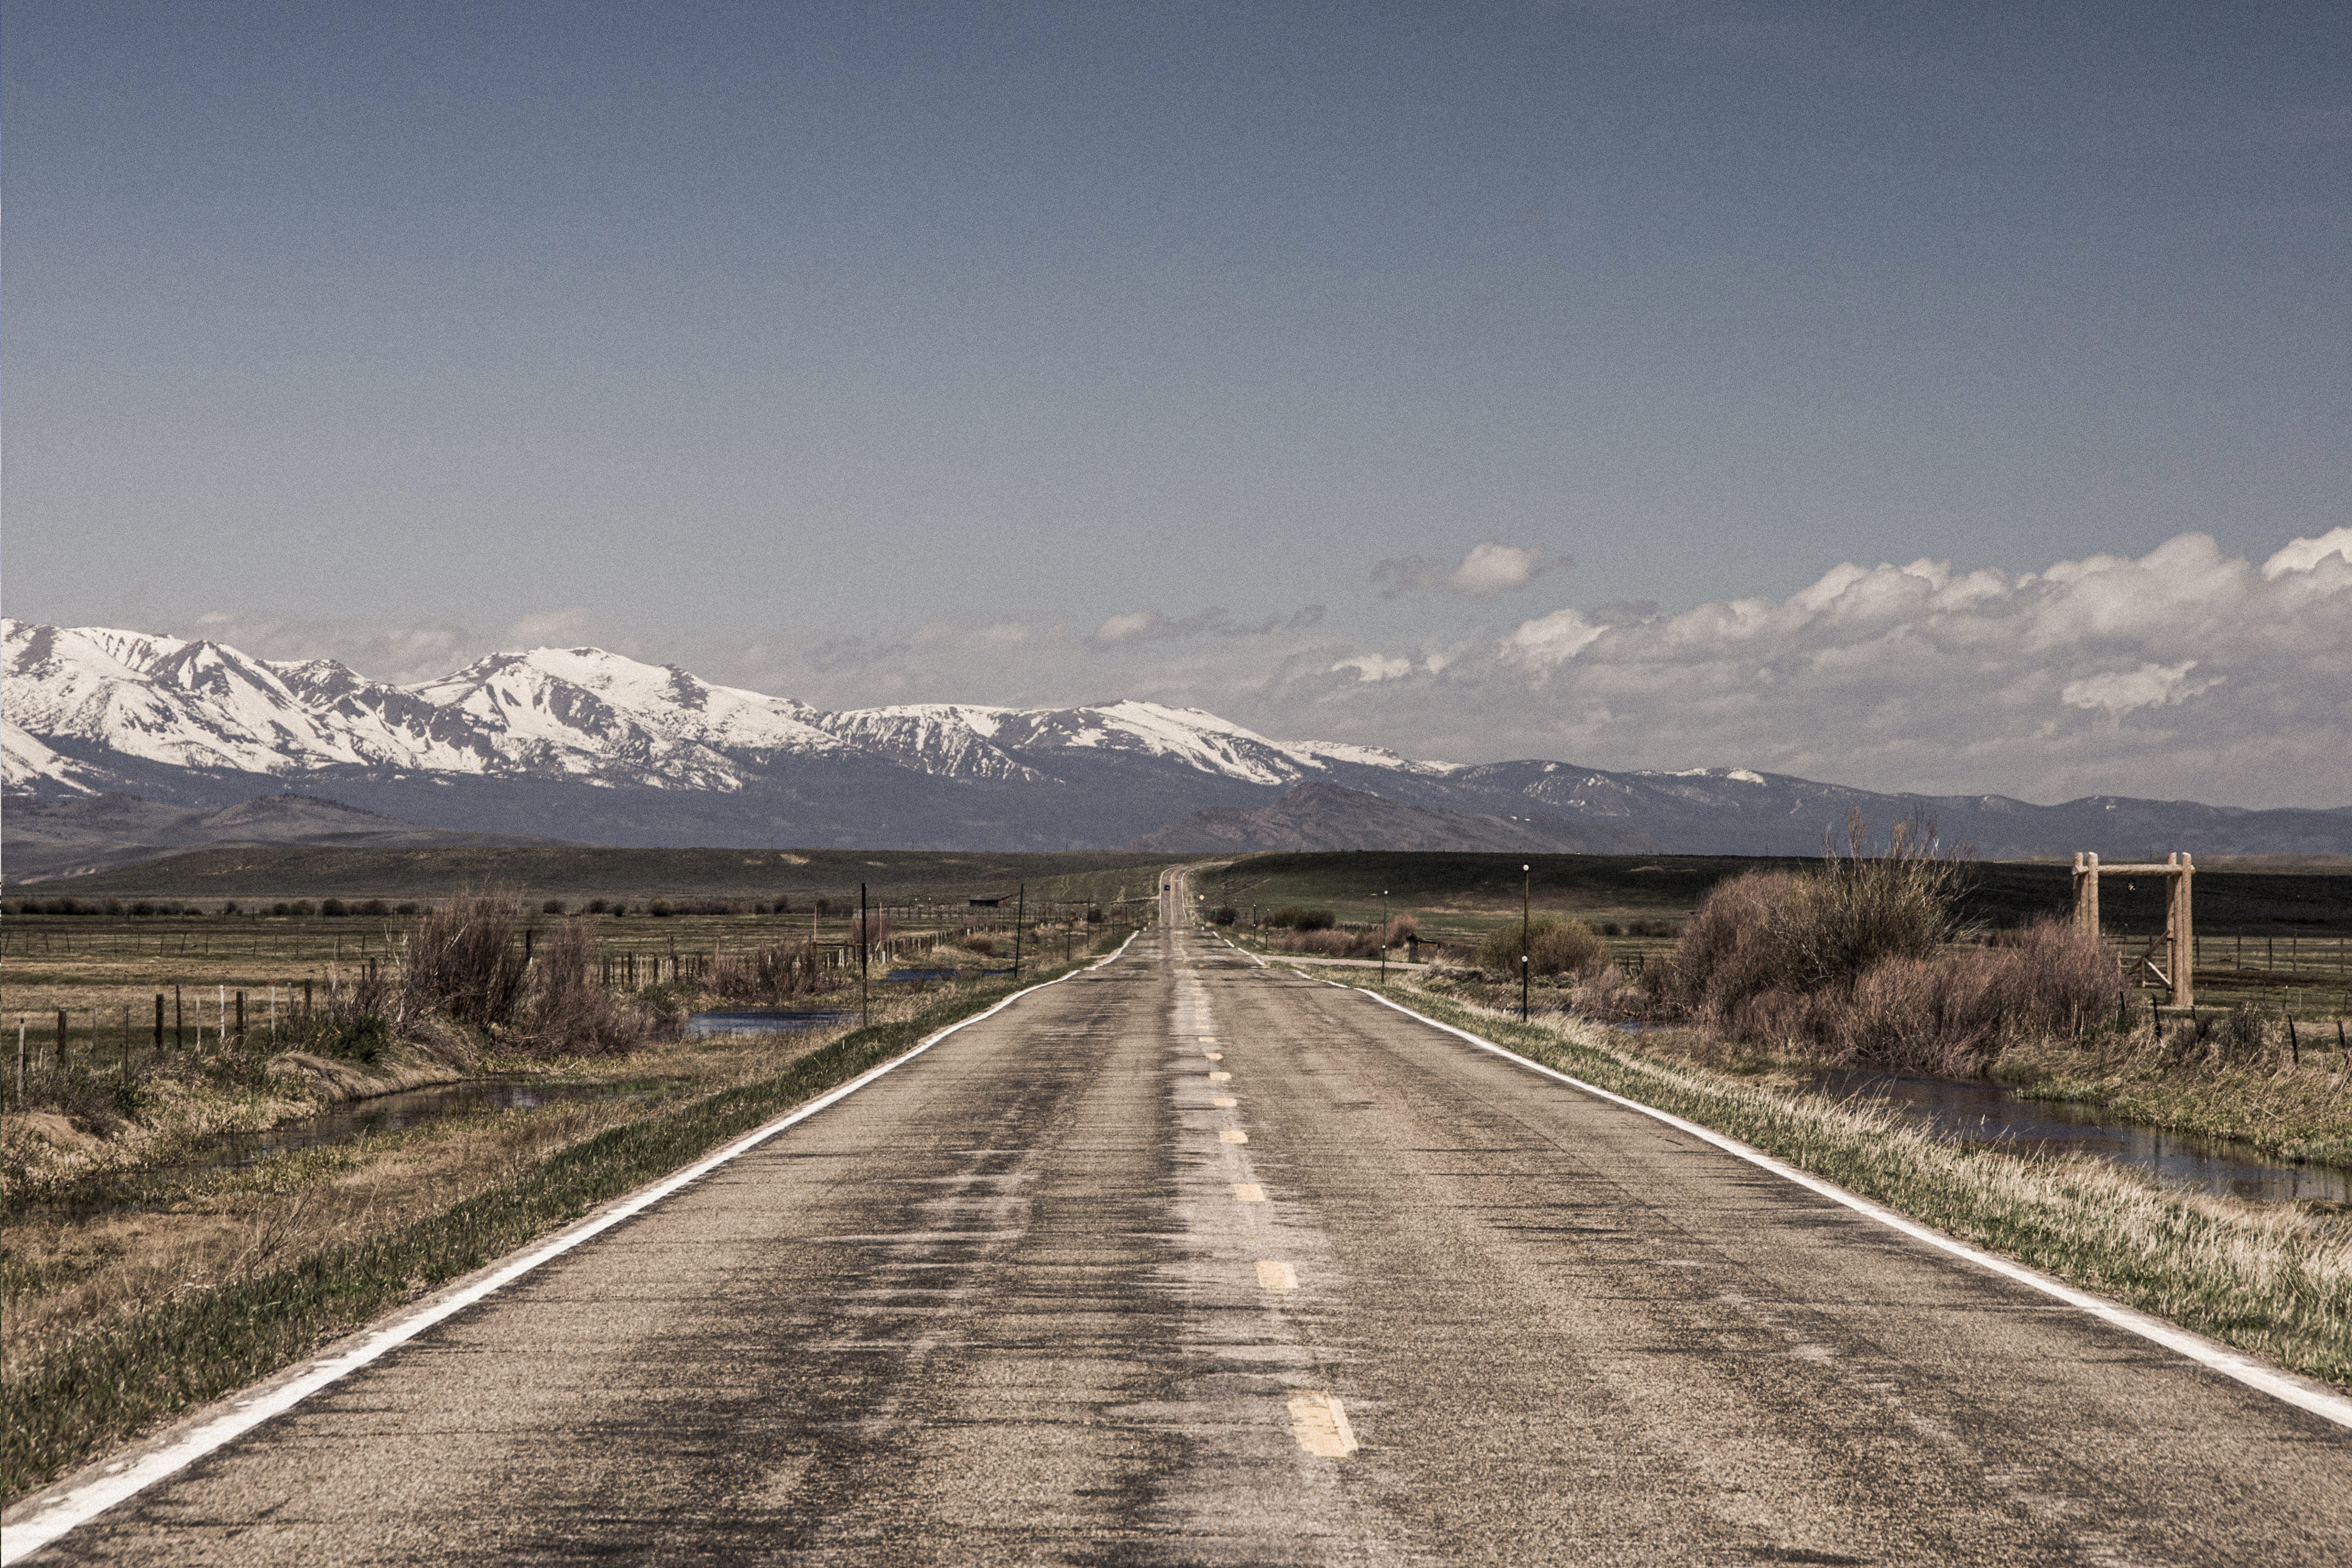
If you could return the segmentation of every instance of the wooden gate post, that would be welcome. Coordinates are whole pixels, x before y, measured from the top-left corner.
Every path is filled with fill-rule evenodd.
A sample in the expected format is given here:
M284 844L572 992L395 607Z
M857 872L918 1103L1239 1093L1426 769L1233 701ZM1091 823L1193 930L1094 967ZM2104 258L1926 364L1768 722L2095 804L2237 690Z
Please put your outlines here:
M2074 922L2076 929L2095 936L2100 929L2099 889L2099 862L2095 852L2077 852L2074 858Z
M2168 921L2172 951L2173 1005L2177 1007L2194 1008L2193 975L2195 957L2191 883L2193 875L2192 857L2187 852L2175 852L2167 862L2177 868L2170 877L2171 912Z
M2135 974L2143 968L2153 973L2168 989L2170 1005L2186 1009L2194 1007L2193 858L2189 852L2175 851L2162 863L2124 863L2102 868L2095 853L2078 852L2074 858L2074 926L2095 935L2099 929L2099 878L2101 873L2161 876L2168 881L2165 928L2161 938L2152 938L2139 958L2128 966ZM2165 964L2158 969L2154 957L2160 944Z

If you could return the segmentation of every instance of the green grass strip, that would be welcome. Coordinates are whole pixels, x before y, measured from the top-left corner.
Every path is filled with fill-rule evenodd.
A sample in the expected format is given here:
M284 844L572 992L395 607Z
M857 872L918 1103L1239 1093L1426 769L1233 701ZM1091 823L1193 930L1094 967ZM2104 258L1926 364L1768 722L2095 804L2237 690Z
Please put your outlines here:
M2158 1184L2141 1173L2095 1161L2032 1158L1963 1145L1897 1122L1889 1112L1739 1083L1628 1049L1593 1045L1547 1025L1521 1025L1413 986L1391 989L1417 1010L1557 1070L1717 1131L1952 1236L2340 1388L2352 1384L2352 1223L2306 1215L2285 1204L2260 1210Z
M270 1272L152 1305L81 1337L5 1387L8 1418L0 1459L0 1500L11 1502L152 1426L267 1377L434 1288L475 1270L601 1205L666 1174L917 1045L923 1037L1088 961L1034 973L1022 984L985 983L907 1020L861 1028L801 1058L775 1079L727 1090L596 1135L545 1159L510 1183L383 1236L324 1250Z

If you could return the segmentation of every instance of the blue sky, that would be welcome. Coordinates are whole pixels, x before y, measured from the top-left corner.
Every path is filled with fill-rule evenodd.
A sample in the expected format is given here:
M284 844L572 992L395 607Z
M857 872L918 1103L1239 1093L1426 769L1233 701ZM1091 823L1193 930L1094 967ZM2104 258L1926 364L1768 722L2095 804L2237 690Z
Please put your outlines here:
M812 700L1087 700L1142 689L1295 731L1325 714L1360 741L1510 755L1595 739L1508 696L1415 706L1295 683L1347 658L1423 663L1571 608L1598 622L1801 591L1842 563L1937 561L2016 575L2103 553L2137 559L2189 532L2251 563L2352 521L2352 25L2340 6L1387 5L66 5L0 8L7 613L239 637L260 653L335 653L394 679L535 635L599 643ZM1526 552L1522 584L1446 577L1481 542ZM1920 784L1919 766L1856 757L1843 778ZM1613 740L1593 763L1707 763ZM2059 788L2075 773L2017 763L2007 788Z

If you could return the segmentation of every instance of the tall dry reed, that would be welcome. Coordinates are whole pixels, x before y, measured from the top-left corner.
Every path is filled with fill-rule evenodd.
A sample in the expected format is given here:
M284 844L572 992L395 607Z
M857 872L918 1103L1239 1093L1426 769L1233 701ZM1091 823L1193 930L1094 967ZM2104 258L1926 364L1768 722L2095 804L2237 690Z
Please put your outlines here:
M835 988L843 972L822 965L811 942L764 945L741 955L727 954L714 962L705 979L705 988L735 1002L780 1004Z
M496 892L460 895L426 912L410 931L404 967L406 1012L437 1012L460 1023L485 1029L509 1024L524 1002L530 977L519 930L519 905L513 897Z

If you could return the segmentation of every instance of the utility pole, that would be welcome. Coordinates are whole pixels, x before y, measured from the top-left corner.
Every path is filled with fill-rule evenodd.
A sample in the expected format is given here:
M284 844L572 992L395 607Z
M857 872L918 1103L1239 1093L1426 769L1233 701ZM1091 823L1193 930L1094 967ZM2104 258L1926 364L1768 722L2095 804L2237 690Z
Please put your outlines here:
M1528 1020L1531 935L1529 931L1530 909L1531 864L1523 862L1522 973L1522 1023Z
M1025 882L1019 884L1016 898L1015 951L1013 957L1013 978L1017 984L1020 975L1022 957L1022 943L1023 923L1025 911Z
M858 928L861 992L861 1027L870 1023L868 988L868 953L867 885L861 880Z
M1388 889L1381 889L1381 931L1380 955L1381 963L1380 984L1385 990L1386 977L1386 955L1389 944L1388 935L1389 928L1386 903L1389 894Z

